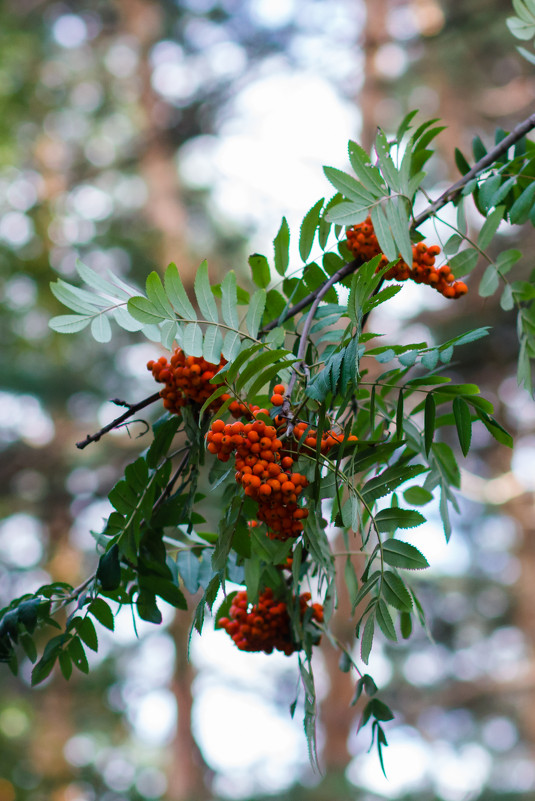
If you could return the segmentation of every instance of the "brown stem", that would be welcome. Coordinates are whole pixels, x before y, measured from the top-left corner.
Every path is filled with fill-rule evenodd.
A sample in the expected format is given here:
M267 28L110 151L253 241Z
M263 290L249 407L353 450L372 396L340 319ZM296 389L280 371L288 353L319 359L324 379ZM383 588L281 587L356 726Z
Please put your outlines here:
M335 283L346 277L356 270L362 264L362 260L356 259L343 265L335 274L319 287L315 290L311 292L294 306L269 323L260 331L259 335L265 334L287 320L294 316L313 302L316 298L319 292L325 295L324 288L330 288Z
M122 423L142 409L155 402L161 397L159 391L136 404L129 404L115 399L111 401L117 405L126 405L128 410L121 415L92 435L88 435L85 440L76 443L77 448L82 449L92 442L97 442L105 434L115 428L119 427Z

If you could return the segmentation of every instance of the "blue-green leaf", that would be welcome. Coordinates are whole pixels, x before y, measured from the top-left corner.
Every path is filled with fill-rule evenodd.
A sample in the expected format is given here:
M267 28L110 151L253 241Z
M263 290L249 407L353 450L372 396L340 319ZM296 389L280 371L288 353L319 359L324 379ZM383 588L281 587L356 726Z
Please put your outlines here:
M472 248L468 248L461 251L448 261L448 265L455 278L456 278L469 274L475 267L479 257L478 251Z
M200 325L197 323L189 323L184 327L183 342L182 346L185 353L190 356L199 357L203 356L203 334Z
M70 315L61 315L52 318L49 322L49 327L56 332L67 334L79 332L88 326L92 322L93 316Z
M209 281L208 272L208 268L206 260L201 263L198 269L195 277L194 288L200 311L206 320L212 322L217 323L219 318L216 304Z
M479 294L482 297L490 297L495 293L499 286L499 275L495 265L488 265L484 273L478 288Z
M237 329L239 328L239 323L237 307L237 298L236 277L234 271L230 270L226 275L221 285L222 301L222 314L224 322L231 327Z
M176 264L170 263L164 275L164 285L166 294L169 301L180 316L187 320L195 320L197 317L195 310L189 299L179 274Z
M219 364L222 352L223 344L223 337L220 329L218 326L210 325L207 329L204 335L203 350L203 356L206 361L213 364Z
M252 295L246 318L247 329L252 338L256 338L259 330L266 303L266 291L263 289L259 289Z
M480 231L478 238L478 247L484 251L490 244L504 216L505 206L498 206L486 219Z
M112 337L112 333L111 326L108 319L102 313L93 318L91 325L91 333L93 337L97 342L104 343L109 342Z
M398 251L387 220L384 212L380 205L377 205L372 208L370 213L373 227L380 247L383 252L390 262L398 257Z

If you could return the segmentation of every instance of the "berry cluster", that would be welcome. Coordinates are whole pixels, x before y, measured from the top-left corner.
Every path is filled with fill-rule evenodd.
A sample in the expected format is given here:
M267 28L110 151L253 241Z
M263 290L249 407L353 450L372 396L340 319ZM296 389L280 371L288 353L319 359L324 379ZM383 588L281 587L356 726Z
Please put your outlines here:
M439 268L435 268L435 260L441 249L435 245L428 247L422 242L412 246L413 258L412 266L401 260L385 274L385 278L403 281L410 278L417 283L424 283L430 285L447 298L458 298L467 293L468 289L464 282L455 280L448 265ZM347 246L355 256L367 261L381 253L379 245L370 216L364 222L347 229ZM383 255L378 269L388 264L388 259Z
M292 438L280 439L287 431L287 420L280 415L275 415L272 426L256 418L259 413L269 413L264 409L235 401L229 407L234 417L245 417L247 422L225 423L219 419L214 421L206 436L208 451L226 463L235 452L236 480L244 489L245 493L259 503L258 519L266 524L268 536L273 539L285 540L298 537L303 530L303 521L308 515L308 510L298 505L298 496L308 484L306 477L292 470L297 452L301 450L316 453L317 443L317 433L306 422L299 422L294 426ZM320 452L325 455L334 445L343 441L345 436L332 431L322 433L320 444ZM284 401L285 386L281 384L275 386L271 399L274 408L281 407ZM350 435L347 441L357 441L357 437ZM258 525L256 520L250 525Z
M228 424L219 419L213 422L207 436L207 449L225 463L235 451L236 480L244 489L245 494L251 497L259 503L258 518L268 526L268 536L274 539L286 540L291 537L298 537L303 529L302 520L308 516L308 510L297 505L298 496L307 485L306 477L298 473L290 472L294 461L290 455L283 455L283 443L277 436L277 429L260 420L244 423L240 421Z
M276 649L288 655L300 649L300 645L294 642L291 631L290 619L285 602L274 599L272 590L268 587L260 596L257 604L249 604L246 591L239 591L234 598L230 607L228 618L224 617L219 620L218 626L227 632L240 650L270 654ZM321 623L323 619L323 608L318 602L309 606L310 594L306 592L299 597L300 616L303 618L307 609L311 609L313 619Z
M186 357L182 349L176 348L169 363L164 355L156 361L150 360L147 364L147 369L151 371L156 381L166 385L159 393L163 399L164 407L171 412L179 414L182 407L189 403L194 403L202 405L218 386L209 382L226 361L222 356L219 365L211 364L201 357ZM216 411L229 396L225 394L217 399L212 408Z

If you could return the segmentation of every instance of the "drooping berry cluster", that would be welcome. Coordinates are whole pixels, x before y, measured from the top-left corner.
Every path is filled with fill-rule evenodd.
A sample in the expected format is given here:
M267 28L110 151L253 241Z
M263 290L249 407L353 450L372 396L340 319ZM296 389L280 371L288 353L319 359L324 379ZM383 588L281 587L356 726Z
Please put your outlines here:
M225 463L235 453L236 480L244 489L244 493L258 502L258 519L266 524L268 536L273 539L285 540L298 537L303 530L303 520L308 517L308 510L298 504L298 497L308 484L306 477L292 470L297 451L302 450L316 453L317 434L307 423L298 422L293 429L293 437L280 440L287 430L287 420L280 415L276 415L271 426L256 418L259 413L267 414L267 410L235 401L230 405L233 415L246 417L247 422L224 423L221 419L215 420L206 436L208 450ZM320 448L322 454L344 439L343 435L328 430L322 434ZM275 386L271 400L275 408L283 405L285 386L280 384ZM358 437L350 436L347 441L356 441Z
M412 246L413 260L411 267L401 260L385 274L386 278L402 281L411 279L418 283L425 283L434 288L447 298L458 298L467 293L468 289L464 282L455 280L448 265L439 268L435 268L435 260L441 249L435 245L428 247L422 242ZM370 216L364 222L347 229L347 246L355 256L368 261L382 252L379 245ZM386 256L382 255L378 270L389 262Z
M202 405L218 386L209 382L227 361L222 357L218 365L210 363L201 357L186 356L181 349L176 348L169 363L165 356L160 357L157 361L151 360L147 363L147 369L151 371L156 381L166 385L159 393L163 399L164 407L171 412L180 413L180 409L190 402ZM229 396L225 394L217 399L213 406L213 410L218 409Z
M232 453L235 453L236 480L244 489L245 493L259 503L258 518L267 525L268 535L274 539L286 540L291 537L298 537L303 529L302 520L308 516L308 511L297 504L299 495L308 483L305 476L291 471L294 460L290 455L283 455L283 443L277 436L277 429L260 420L244 423L240 421L228 424L219 419L213 422L207 436L208 450L224 462L228 461Z
M292 639L290 619L285 603L274 598L272 588L267 588L260 596L257 604L249 604L246 590L237 593L231 604L228 617L221 618L218 622L218 626L227 632L240 650L270 654L275 648L288 656L302 647ZM312 609L312 618L321 623L323 619L323 607L317 603L309 605L310 593L304 593L299 598L300 617L304 617L307 608Z

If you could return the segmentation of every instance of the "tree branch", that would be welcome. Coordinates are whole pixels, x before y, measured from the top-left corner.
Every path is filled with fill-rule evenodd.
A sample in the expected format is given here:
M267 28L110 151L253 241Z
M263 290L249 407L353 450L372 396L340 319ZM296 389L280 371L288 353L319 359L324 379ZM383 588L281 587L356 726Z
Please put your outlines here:
M514 144L517 142L531 130L535 129L535 114L532 114L526 119L514 128L514 130L493 148L481 159L460 179L450 187L422 213L415 218L411 227L416 228L431 216L439 209L456 198L467 183L490 166Z
M85 440L76 443L76 447L82 449L92 442L97 442L105 434L115 428L119 427L122 423L142 409L155 402L161 397L159 391L136 404L129 404L115 399L111 401L117 405L127 406L127 411L121 415L92 435L88 435Z
M259 333L259 335L265 334L287 320L294 316L313 302L314 302L320 291L324 295L328 288L349 275L361 266L363 260L359 259L354 260L345 264L330 278L315 290L311 292L304 298L282 314L276 319L267 324Z

